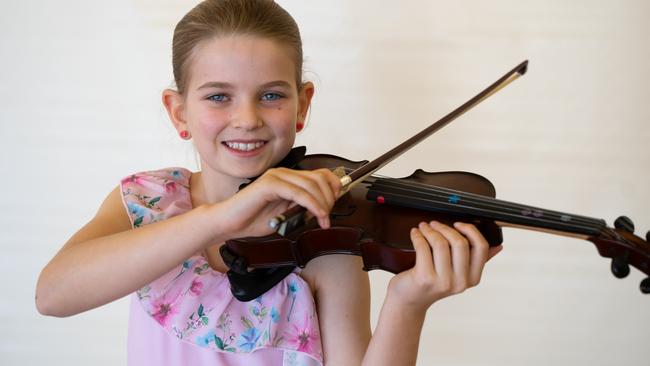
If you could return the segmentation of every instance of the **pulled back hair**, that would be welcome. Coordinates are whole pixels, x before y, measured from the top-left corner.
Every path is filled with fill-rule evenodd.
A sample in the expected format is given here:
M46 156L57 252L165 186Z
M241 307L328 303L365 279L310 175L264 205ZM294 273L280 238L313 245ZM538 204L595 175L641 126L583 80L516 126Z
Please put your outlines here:
M189 76L189 68L193 51L199 43L217 37L236 35L246 35L257 36L275 41L291 50L296 69L296 82L298 89L302 80L302 66L303 62L302 43L298 27L291 15L272 0L205 0L188 12L179 22L176 26L173 37L172 56L173 72L177 90L181 95L185 95Z

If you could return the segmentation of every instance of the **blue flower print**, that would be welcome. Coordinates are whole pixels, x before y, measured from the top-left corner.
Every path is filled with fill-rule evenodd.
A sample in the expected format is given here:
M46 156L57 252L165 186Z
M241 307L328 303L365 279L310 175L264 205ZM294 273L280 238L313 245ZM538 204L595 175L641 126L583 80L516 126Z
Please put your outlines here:
M297 292L298 292L298 286L296 282L295 281L291 281L288 286L288 288L290 292L294 297Z
M287 321L290 321L290 317L295 303L296 298L296 294L298 291L298 285L295 281L291 281L288 286L289 291L292 297L292 301L291 306L289 312L287 316Z
M271 317L274 323L278 323L280 319L280 315L276 308L274 306L271 310Z
M183 267L184 269L188 269L192 266L193 262L192 260L188 259L183 262Z
M208 346L210 342L214 341L215 337L215 333L214 330L211 330L202 336L198 336L196 339L196 344L200 346L201 347L206 347Z
M173 179L181 179L182 177L182 175L180 171L176 170L175 170L171 172Z
M246 352L250 352L255 346L261 335L261 334L256 328L252 327L247 329L239 335L237 346L243 351Z
M131 214L139 217L145 215L147 211L141 206L136 203L130 202L132 201L127 201L127 203L128 209Z

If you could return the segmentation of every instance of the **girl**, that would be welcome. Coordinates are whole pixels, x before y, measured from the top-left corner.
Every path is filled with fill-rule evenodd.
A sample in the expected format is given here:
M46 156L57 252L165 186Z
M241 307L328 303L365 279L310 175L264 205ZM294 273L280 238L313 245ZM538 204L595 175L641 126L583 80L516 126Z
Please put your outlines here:
M289 14L271 0L207 0L192 9L176 26L173 43L173 68L177 90L165 90L161 99L181 139L192 140L200 156L201 171L194 173L180 167L128 175L107 197L92 220L72 236L41 273L36 290L36 307L44 315L68 316L92 309L131 293L128 360L130 365L268 365L415 365L420 333L428 306L438 300L478 284L485 262L501 248L491 249L474 226L457 222L453 228L434 222L421 224L410 232L416 254L416 266L392 278L374 335L369 330L369 280L357 256L324 256L311 261L303 271L296 270L264 295L246 304L233 299L218 248L229 238L269 235L268 220L294 204L306 207L324 229L330 225L328 214L341 190L338 178L328 170L300 171L273 167L291 150L296 133L304 124L314 90L312 82L302 82L302 46L297 26ZM237 193L239 186L255 175L260 177Z

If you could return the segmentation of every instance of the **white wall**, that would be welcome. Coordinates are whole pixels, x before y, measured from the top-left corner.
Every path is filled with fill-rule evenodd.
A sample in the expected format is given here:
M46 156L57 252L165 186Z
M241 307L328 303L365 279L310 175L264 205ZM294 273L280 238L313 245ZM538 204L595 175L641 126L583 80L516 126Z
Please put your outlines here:
M307 75L318 88L309 125L298 140L313 152L333 152L352 159L370 159L449 112L522 60L530 59L530 72L383 170L383 174L406 176L419 167L432 171L465 170L485 175L495 183L499 198L606 219L610 223L621 213L633 218L642 237L650 227L650 108L648 104L650 73L648 1L465 1L459 2L336 0L324 2L288 0L280 2L296 17L304 35ZM0 165L2 170L0 284L0 365L115 365L124 363L127 308L123 300L65 320L38 316L32 302L37 273L74 231L91 218L102 199L126 173L179 164L195 170L192 149L176 137L160 105L160 91L172 84L170 45L174 25L195 2L148 0L97 2L74 0L28 2L3 0L0 15ZM489 264L480 287L433 305L428 315L421 343L418 365L638 365L650 363L650 299L637 291L642 274L635 269L626 280L616 280L609 272L609 261L600 257L591 243L545 234L505 229L506 250ZM373 273L373 321L381 305L389 274Z

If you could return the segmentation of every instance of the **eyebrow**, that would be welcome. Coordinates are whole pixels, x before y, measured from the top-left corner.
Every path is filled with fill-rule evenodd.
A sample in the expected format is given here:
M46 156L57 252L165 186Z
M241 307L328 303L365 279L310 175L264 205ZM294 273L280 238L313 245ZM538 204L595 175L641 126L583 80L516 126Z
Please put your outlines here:
M233 85L229 83L225 82L219 82L213 81L211 82L207 82L198 87L197 90L208 88L213 88L232 89ZM272 81L261 85L262 88L265 88L277 86L288 88L292 87L288 82L281 80L275 80L277 81Z

